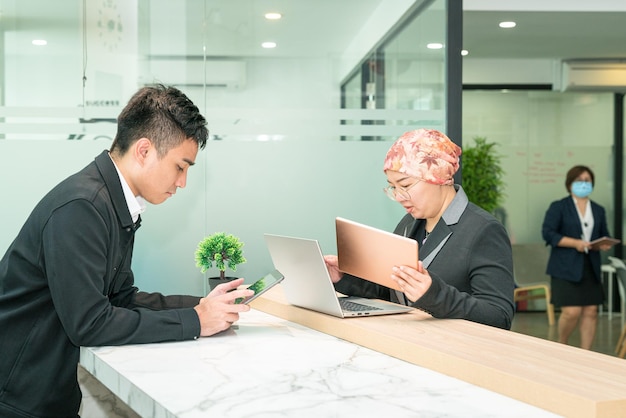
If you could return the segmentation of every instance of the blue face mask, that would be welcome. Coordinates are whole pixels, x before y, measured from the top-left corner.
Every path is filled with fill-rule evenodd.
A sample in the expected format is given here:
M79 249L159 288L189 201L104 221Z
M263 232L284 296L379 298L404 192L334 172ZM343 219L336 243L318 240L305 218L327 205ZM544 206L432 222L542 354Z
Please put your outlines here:
M593 190L593 186L591 182L581 181L574 181L571 186L571 191L575 196L580 198L584 198L590 195Z

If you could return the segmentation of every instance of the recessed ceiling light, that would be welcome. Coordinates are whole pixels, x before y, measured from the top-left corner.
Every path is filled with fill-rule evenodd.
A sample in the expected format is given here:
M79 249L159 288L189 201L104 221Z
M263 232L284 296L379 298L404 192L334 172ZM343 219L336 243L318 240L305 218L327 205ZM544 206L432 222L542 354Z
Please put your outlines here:
M278 45L274 42L264 42L260 45L264 48L269 49L274 48Z
M427 48L430 49L441 49L443 48L443 44L439 43L429 43L428 45L427 43Z
M469 54L468 50L462 50L461 53L462 56L465 56Z
M500 22L499 25L500 28L514 28L516 25L516 23L512 21L502 21L504 22Z
M269 12L264 15L266 19L271 20L278 20L282 18L282 14L277 12Z
M45 40L40 39L36 39L32 41L32 44L38 46L43 46L47 45L47 41Z

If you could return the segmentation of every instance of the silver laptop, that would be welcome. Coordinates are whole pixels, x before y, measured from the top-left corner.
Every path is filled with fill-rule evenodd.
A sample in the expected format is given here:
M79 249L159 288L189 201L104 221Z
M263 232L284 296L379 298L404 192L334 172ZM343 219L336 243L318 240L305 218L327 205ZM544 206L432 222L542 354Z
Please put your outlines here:
M269 234L264 234L265 238L274 266L286 277L281 284L288 302L293 305L339 317L357 317L410 312L413 308L389 302L357 297L339 297L335 290L324 260L322 251L317 240Z

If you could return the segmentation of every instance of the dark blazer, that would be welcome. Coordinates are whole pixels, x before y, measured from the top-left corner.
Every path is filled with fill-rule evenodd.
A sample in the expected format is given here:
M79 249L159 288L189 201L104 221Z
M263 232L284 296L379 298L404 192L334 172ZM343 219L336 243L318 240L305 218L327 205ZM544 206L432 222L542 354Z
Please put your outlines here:
M542 227L542 235L547 245L551 245L551 251L546 270L547 275L574 282L580 282L582 278L585 253L578 252L575 248L558 247L558 242L564 237L581 238L583 231L573 198L569 196L551 203L545 215ZM610 235L608 230L604 208L591 200L591 208L594 220L594 226L592 231L591 240ZM601 281L601 257L599 251L589 251L589 257L596 279Z
M464 319L510 330L514 310L513 293L514 287L512 253L509 237L503 225L490 214L469 202L461 186L455 186L457 190L456 196L420 250L419 256L432 279L432 285L426 293L412 305L431 314L436 318L451 318ZM343 294L382 299L404 303L402 293L347 274L334 287ZM394 233L415 238L418 230L425 220L406 215L396 227Z
M135 231L139 225L134 225L126 203L118 174L109 154L105 151L84 169L60 183L39 202L0 262L0 417L77 416L81 400L76 374L80 346L114 345L182 340L197 338L200 332L199 318L193 308L199 301L198 297L168 296L138 292L131 267Z

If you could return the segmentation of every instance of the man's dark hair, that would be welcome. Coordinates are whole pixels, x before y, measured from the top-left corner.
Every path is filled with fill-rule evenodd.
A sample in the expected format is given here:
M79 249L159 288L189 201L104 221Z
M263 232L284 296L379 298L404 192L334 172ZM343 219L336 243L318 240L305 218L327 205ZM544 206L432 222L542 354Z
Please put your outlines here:
M166 155L169 150L181 144L184 140L191 139L197 142L200 150L205 147L208 136L208 131L205 118L200 114L199 110L188 97L176 88L157 84L158 85L144 87L135 93L118 117L117 122L117 133L112 145L110 151L119 155L124 155L135 141L144 137L150 139L154 145L160 158Z
M590 174L591 180L592 185L595 185L595 177L593 171L589 167L582 165L578 165L571 168L567 173L565 183L566 188L568 192L571 192L571 186L575 179L585 172L587 172Z

